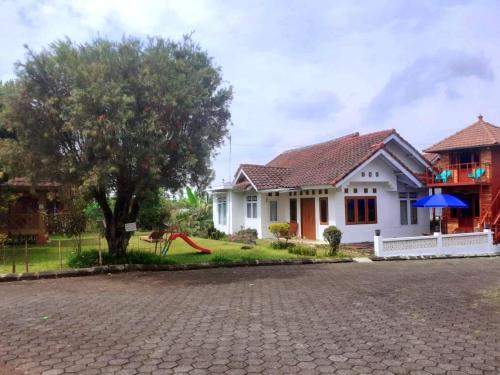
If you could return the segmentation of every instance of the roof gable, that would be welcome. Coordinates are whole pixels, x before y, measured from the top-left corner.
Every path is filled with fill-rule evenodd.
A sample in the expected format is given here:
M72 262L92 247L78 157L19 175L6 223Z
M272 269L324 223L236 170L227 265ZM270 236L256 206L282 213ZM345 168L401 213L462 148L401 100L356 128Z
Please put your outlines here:
M426 149L425 152L432 153L449 150L456 149L468 148L485 146L500 145L500 128L483 120L483 116L479 116L478 121L450 136Z

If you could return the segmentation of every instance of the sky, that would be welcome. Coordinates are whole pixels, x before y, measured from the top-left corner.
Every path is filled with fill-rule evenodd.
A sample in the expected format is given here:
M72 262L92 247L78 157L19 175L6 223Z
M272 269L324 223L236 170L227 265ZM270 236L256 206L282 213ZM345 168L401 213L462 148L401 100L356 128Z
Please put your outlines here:
M419 151L475 121L480 113L486 121L500 125L500 50L500 1L373 0L369 1L289 0L278 1L156 0L77 0L0 0L0 81L14 78L14 63L25 58L25 44L37 51L55 40L66 37L83 42L98 36L119 39L124 35L141 37L159 36L177 39L188 33L213 57L215 63L221 67L225 81L233 87L231 138L231 154L228 141L214 159L215 183L229 181L240 163L264 164L284 150L324 141L353 132L365 133L393 127Z

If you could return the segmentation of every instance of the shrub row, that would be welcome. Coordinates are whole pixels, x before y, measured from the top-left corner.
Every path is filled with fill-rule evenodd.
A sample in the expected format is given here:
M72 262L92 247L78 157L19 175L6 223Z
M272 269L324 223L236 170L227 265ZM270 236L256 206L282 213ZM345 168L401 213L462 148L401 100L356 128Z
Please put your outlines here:
M102 265L128 264L173 264L176 262L168 257L164 257L150 252L134 251L129 251L123 256L113 256L106 252L102 252ZM68 259L68 266L72 268L82 268L98 266L99 264L99 252L96 250L83 250L83 251L71 253Z
M316 256L317 254L317 249L314 247L300 245L296 245L288 248L288 252L291 254L306 256Z

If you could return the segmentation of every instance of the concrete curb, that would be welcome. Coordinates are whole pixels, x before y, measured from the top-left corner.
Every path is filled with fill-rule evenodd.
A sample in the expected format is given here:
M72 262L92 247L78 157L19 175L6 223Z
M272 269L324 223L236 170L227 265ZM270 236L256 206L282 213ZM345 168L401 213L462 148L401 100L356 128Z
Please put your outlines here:
M395 261L418 260L425 260L448 259L453 259L476 258L492 258L499 257L500 254L481 254L479 255L446 255L432 256L434 255L428 256L404 256L384 257L370 256L369 258L373 261Z
M312 259L290 260L260 260L242 262L220 263L196 263L173 265L155 265L133 264L117 265L99 266L88 268L72 269L57 271L0 274L0 282L22 281L27 280L50 279L87 276L114 273L119 273L139 271L179 271L205 269L219 268L242 267L268 266L285 265L325 264L346 263L353 262L352 258L343 258L339 259Z

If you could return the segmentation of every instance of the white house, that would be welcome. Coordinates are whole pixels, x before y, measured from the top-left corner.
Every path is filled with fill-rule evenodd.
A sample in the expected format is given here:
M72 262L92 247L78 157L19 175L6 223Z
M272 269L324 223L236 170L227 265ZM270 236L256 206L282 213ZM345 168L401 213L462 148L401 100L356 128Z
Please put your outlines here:
M297 223L297 236L311 240L323 240L322 232L328 225L336 225L343 233L344 243L373 241L374 230L380 229L385 237L421 235L430 231L429 210L412 208L412 202L426 195L428 191L421 179L429 165L419 152L400 136L394 129L362 135L356 133L315 145L286 151L265 165L241 164L237 171L233 182L212 188L214 205L213 218L216 228L228 234L234 233L243 228L256 228L260 238L271 238L268 226L271 222L288 222Z

